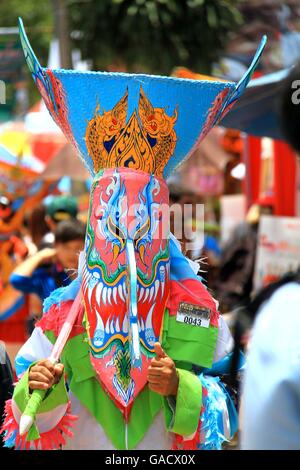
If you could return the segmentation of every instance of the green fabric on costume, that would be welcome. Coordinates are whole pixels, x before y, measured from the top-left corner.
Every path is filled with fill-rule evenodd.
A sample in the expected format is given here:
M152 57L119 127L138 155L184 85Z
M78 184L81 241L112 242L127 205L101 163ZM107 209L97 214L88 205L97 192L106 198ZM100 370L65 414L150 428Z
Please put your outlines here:
M38 394L33 395L33 402L35 396L39 402L40 400L38 395L44 394L44 397L40 403L36 415L52 411L59 406L68 403L69 399L65 385L63 376L60 381L45 392L46 391L37 390ZM35 417L34 406L31 400L32 396L29 391L29 374L30 368L36 364L34 361L16 385L14 390L13 399L22 414L26 411L27 416ZM31 427L26 438L27 442L41 438L40 437L39 431L35 423Z
M211 368L215 351L218 333L218 328L211 326L209 328L199 327L182 323L177 321L175 316L170 316L166 310L164 317L164 320L162 334L162 346L167 354L176 362L177 361L189 363L200 367Z
M179 387L177 397L174 401L175 409L173 410L166 399L152 391L146 386L133 403L128 424L126 424L123 415L97 380L95 371L90 361L90 352L86 332L69 339L64 349L61 359L64 364L68 379L70 390L97 420L116 449L134 449L143 438L160 410L164 411L166 427L169 431L187 436L194 433L197 429L202 403L202 387L198 378L190 371L193 364L205 367L211 367L217 339L218 329L214 327L204 328L183 324L176 321L176 317L170 317L167 309L164 316L162 336L162 346L167 354L174 360L179 376ZM53 344L56 339L52 332L48 331L44 333Z
M69 400L63 376L62 377L58 384L53 385L47 392L39 408L39 414L51 411L58 406L63 404L67 404ZM28 402L31 396L29 392L29 371L32 366L37 363L35 361L28 369L24 374L20 380L16 385L14 392L13 398L19 409L23 413Z
M65 346L61 359L65 366L65 371L68 377L69 386L71 391L90 412L102 427L104 431L115 447L120 450L125 449L134 449L138 443L142 440L157 414L162 408L162 397L151 390L147 387L141 392L134 402L127 427L127 448L126 445L126 424L123 416L121 412L103 389L96 378L96 374L90 360L89 349L86 334L80 334L70 339ZM55 341L55 335L51 332L48 331L44 333L53 344Z
M148 429L151 425L155 417L162 407L162 397L154 392L150 391L147 387L140 393L134 402L132 408L129 421L127 425L121 412L107 394L102 387L96 378L95 372L90 362L89 349L85 334L81 334L69 340L63 352L62 358L68 378L71 391L91 413L102 427L116 449L134 449L143 438ZM126 444L126 425L127 427L127 447Z
M175 413L168 399L164 399L164 413L168 431L185 436L189 436L195 433L197 429L202 405L202 386L200 381L194 373L185 370L177 369L179 380L178 390L176 398L176 404ZM174 398L174 404L175 402L175 396Z

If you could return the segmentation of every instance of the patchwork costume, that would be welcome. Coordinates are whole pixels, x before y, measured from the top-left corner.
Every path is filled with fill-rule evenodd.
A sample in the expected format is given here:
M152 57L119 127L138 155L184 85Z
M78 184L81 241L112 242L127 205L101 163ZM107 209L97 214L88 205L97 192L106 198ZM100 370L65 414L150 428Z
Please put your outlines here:
M81 449L186 449L220 448L223 441L230 438L236 429L236 411L227 389L216 374L225 369L232 344L230 333L218 313L216 303L202 283L193 264L182 255L179 243L169 232L168 189L164 180L192 149L233 105L247 84L264 46L263 41L246 76L240 83L183 80L164 77L116 73L85 73L41 68L29 44L21 24L21 39L26 59L41 94L52 116L75 147L93 176L84 253L80 257L78 276L68 287L56 290L44 303L44 314L31 337L19 352L15 363L20 380L15 389L13 399L6 407L7 417L3 428L8 444L22 447ZM77 319L60 359L65 366L65 378L48 391L30 431L21 438L18 434L18 423L29 397L28 371L32 363L48 357L74 300L78 295L83 296ZM148 389L147 370L155 353L153 344L158 341L175 363L179 379L177 397L164 397Z

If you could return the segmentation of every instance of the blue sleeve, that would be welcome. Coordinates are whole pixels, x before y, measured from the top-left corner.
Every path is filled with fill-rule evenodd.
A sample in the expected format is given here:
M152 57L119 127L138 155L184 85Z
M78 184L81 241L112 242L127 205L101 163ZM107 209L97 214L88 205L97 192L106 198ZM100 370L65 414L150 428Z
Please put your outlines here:
M38 281L38 277L36 273L35 272L29 277L30 276L25 276L13 273L10 277L10 282L14 288L21 291L25 293L34 293L40 296L42 295L41 288Z
M208 236L205 237L205 241L204 246L207 250L211 250L211 251L215 252L216 255L219 256L221 255L221 250L216 239L213 237L208 235Z

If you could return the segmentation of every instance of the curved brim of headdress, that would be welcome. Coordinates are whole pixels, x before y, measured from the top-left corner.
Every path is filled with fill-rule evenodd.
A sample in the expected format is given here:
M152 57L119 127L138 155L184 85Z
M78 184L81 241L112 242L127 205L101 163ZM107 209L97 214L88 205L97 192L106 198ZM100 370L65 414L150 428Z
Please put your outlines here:
M238 84L231 82L203 80L190 80L167 77L136 74L96 72L83 72L67 70L53 70L42 68L33 52L26 35L21 20L19 20L20 36L27 63L50 113L67 137L76 147L93 176L101 168L117 166L131 166L166 178L190 153L209 131L228 111L243 92L248 83L262 53L267 37L263 37L250 67L245 75Z

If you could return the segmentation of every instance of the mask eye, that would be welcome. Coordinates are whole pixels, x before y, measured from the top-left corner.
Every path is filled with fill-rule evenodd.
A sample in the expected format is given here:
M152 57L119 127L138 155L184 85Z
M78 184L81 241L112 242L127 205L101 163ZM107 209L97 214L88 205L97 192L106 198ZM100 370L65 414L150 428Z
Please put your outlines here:
M124 233L121 228L114 223L111 217L112 216L109 216L107 222L107 227L111 234L117 239L117 243L114 244L113 251L113 261L115 261L120 252L124 249L126 240L126 237Z
M121 250L120 249L119 245L115 244L113 246L113 263L116 260Z
M150 218L148 217L145 223L135 232L134 236L134 240L135 248L139 253L141 259L144 264L145 249L145 245L141 243L143 239L145 239L150 229Z
M138 249L139 254L142 261L144 264L145 251L145 247L142 243Z

